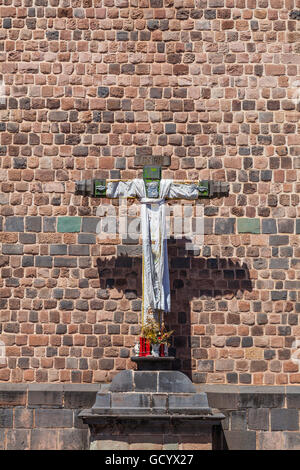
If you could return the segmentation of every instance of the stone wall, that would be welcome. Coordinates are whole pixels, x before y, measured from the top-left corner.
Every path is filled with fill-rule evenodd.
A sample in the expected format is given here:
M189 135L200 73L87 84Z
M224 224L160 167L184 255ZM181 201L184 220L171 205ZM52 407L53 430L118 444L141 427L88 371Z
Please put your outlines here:
M146 449L151 450L181 450L210 449L211 445L203 428L191 425L182 429L176 434L163 436L159 434L162 428L158 426L150 431L145 424L142 429L137 421L136 428L132 422L129 438L116 434L117 426L109 428L113 432L101 430L102 445L98 440L91 440L88 428L78 417L80 410L93 406L99 387L104 393L108 387L91 384L67 384L63 385L45 384L0 384L0 449L17 450L26 449L73 450L87 449L91 446L95 451L100 445L103 450L117 449L122 450ZM230 450L277 450L281 449L300 450L299 412L300 408L300 392L298 386L269 386L197 385L198 391L207 391L209 406L218 408L226 417L222 425L222 438L218 445ZM124 425L121 430L124 434Z
M82 408L91 407L94 403L98 385L89 384L79 385L68 384L64 385L40 384L0 384L0 450L84 450L89 448L89 433L88 426L83 424L82 420L78 418L78 414Z
M96 236L97 208L107 201L91 200L74 195L75 180L94 177L109 178L131 178L141 175L142 164L155 161L164 165L163 177L179 179L211 179L230 182L230 195L227 199L200 201L197 206L204 206L205 237L203 246L196 252L186 252L184 242L169 240L169 247L173 311L168 321L175 330L174 346L181 370L186 371L197 383L284 384L300 383L299 365L291 361L291 346L298 335L300 247L299 176L299 136L296 81L299 74L299 21L289 18L290 10L298 6L293 0L97 0L6 0L0 8L1 24L0 74L3 79L0 104L1 276L0 294L1 344L5 356L0 365L0 382L103 382L111 380L117 371L130 367L130 351L140 330L139 316L141 309L141 267L140 246L119 238L102 241Z
M90 439L91 440L90 449L93 450L156 450L160 451L169 450L194 450L198 451L209 450L213 450L212 439L213 432L210 427L204 424L196 426L194 422L184 423L179 423L177 432L170 432L162 420L156 419L150 423L140 419L132 420L128 420L127 425L117 419L117 424L115 424L109 429L113 428L113 433L108 433L101 427L94 426L94 432ZM164 428L164 433L160 430Z
M207 391L209 406L219 408L226 417L222 424L223 432L223 448L231 450L295 450L300 449L300 430L299 426L300 392L298 386L246 386L207 385L198 387L203 391Z

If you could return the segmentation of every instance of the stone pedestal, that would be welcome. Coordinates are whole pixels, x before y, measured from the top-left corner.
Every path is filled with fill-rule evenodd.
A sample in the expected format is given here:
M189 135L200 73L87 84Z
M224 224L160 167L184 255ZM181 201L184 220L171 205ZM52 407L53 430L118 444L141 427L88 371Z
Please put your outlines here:
M206 393L197 393L195 387L187 376L179 371L171 370L174 358L133 357L132 361L138 364L138 370L125 370L115 376L107 393L98 392L95 403L91 409L82 411L79 416L89 426L91 434L91 449L107 450L136 449L144 450L149 449L163 450L172 449L186 450L199 449L221 449L221 421L225 416L216 410L212 410L209 406Z

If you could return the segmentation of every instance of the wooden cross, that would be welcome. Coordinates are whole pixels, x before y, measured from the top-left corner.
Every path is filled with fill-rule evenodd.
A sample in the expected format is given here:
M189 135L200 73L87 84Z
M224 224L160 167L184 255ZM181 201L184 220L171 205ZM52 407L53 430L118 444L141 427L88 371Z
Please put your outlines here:
M143 179L124 180L120 179L91 179L76 181L75 194L98 198L138 198L142 204L141 213L142 240L143 250L143 282L142 325L150 317L161 318L161 312L169 312L171 307L167 247L165 213L165 199L180 199L195 200L206 198L225 197L229 195L229 183L209 180L195 181L181 181L162 179L161 175L162 171L160 166L148 165L143 167Z

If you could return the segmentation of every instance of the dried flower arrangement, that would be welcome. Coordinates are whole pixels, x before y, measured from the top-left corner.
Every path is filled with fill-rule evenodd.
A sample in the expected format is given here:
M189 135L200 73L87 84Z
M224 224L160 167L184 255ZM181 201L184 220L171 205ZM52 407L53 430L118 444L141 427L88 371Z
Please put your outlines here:
M167 331L165 324L157 322L153 319L148 319L142 329L142 337L149 340L151 344L165 344L169 346L170 346L169 340L174 330L170 331Z

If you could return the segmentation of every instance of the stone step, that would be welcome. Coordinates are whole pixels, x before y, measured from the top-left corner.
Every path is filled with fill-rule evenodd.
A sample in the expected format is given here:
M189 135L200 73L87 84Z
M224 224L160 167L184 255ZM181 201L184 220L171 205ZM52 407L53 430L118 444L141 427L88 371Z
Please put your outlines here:
M166 370L154 371L151 370L147 371L137 371L128 370L118 373L114 378L109 389L112 392L129 392L133 391L138 392L177 393L196 393L196 390L190 379L180 371L170 371Z

